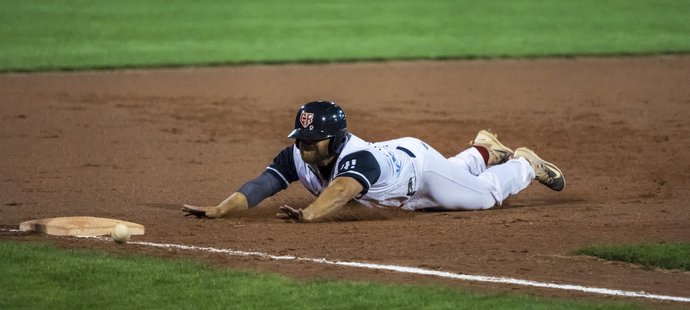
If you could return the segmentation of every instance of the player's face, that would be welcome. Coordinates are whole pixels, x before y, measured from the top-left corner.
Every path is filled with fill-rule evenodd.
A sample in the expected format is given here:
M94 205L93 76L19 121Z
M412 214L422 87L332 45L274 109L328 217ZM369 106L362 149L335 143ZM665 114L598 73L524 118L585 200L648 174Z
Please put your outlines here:
M310 140L300 140L299 148L300 150L300 154L304 162L311 164L317 164L326 165L330 160L332 156L329 155L329 139L322 140L318 140L314 141Z

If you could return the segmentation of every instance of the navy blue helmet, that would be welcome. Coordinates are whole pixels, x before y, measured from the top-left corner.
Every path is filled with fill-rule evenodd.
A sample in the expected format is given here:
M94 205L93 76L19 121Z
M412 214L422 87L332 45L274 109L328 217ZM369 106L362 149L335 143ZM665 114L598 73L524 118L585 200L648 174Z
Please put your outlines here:
M299 140L320 141L318 140L330 139L330 145L329 150L331 154L339 154L349 137L348 132L345 112L336 103L328 101L313 101L303 105L298 111L295 120L294 130L288 136L288 138L296 139L296 144L299 149Z

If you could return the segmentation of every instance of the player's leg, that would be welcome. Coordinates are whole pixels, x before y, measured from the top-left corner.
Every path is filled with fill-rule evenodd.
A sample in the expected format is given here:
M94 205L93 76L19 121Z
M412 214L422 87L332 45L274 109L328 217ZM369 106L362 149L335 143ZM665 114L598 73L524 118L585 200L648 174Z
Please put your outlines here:
M482 173L488 167L506 162L513 156L513 150L507 147L500 142L497 135L487 130L480 130L474 140L470 142L471 147L452 157L448 158L450 161L454 162L467 171L476 176Z
M487 169L487 164L482 154L477 147L471 147L454 156L448 158L448 162L449 161L457 165L461 169L468 171L472 175L476 176L480 174Z
M513 159L503 164L492 166L477 175L473 175L466 167L459 165L456 160L450 160L445 158L436 151L427 153L423 173L424 186L421 194L431 201L435 205L450 210L472 210L487 209L501 203L509 196L517 193L527 187L535 177L534 171L528 161L523 158ZM469 159L475 158L467 162L476 161L476 154Z

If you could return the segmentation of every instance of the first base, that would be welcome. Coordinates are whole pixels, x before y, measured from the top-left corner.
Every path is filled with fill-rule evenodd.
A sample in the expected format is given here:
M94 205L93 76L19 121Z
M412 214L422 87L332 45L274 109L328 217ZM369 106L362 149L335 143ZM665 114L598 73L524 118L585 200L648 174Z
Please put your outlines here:
M145 230L144 226L139 224L115 219L93 217L87 216L76 216L74 217L60 217L26 221L21 223L19 227L19 231L32 231L44 233L57 236L94 236L107 235L111 234L116 224L123 224L127 226L131 235L143 235Z

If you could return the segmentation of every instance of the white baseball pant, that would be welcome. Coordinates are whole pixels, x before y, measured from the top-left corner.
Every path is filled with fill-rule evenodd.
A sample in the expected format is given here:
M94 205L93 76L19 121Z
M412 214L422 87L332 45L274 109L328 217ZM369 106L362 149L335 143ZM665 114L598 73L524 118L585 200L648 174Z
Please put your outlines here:
M482 156L476 148L472 147L448 159L432 148L425 152L421 172L420 170L422 184L420 189L407 207L418 209L426 208L432 206L450 210L475 210L488 209L501 204L508 196L516 194L530 185L536 176L530 164L523 158L512 159L503 164L487 167Z

